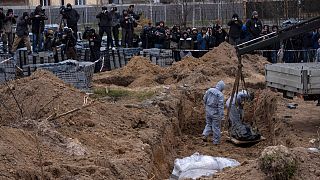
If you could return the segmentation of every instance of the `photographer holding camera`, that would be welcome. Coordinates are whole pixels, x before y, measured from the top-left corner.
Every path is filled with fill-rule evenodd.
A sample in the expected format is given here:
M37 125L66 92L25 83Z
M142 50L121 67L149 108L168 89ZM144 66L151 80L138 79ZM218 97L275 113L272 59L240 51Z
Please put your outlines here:
M78 37L77 33L78 31L77 24L80 18L80 16L76 10L71 7L73 6L69 3L68 3L66 8L63 7L65 6L60 7L60 14L62 14L62 18L66 20L67 22L67 26L73 30L74 36L76 39L76 41Z
M89 41L90 53L90 61L93 62L97 61L100 57L101 40L102 41L101 36L95 32L95 29L89 27L88 26L83 34L83 39L85 39ZM101 65L100 63L102 62L99 62L95 67L95 72L98 72L100 69Z
M134 27L136 23L134 18L133 17L129 15L127 10L123 10L122 16L120 22L122 29L122 39L121 44L123 48L129 47L129 48L133 46L133 35Z
M242 22L239 18L238 14L233 14L232 18L233 19L228 22L228 26L230 26L229 33L229 43L233 45L235 45L239 44L240 40L241 30L242 32L242 27L243 23Z
M117 7L112 7L110 12L112 20L112 32L115 43L115 47L119 47L119 36L120 20L120 15L118 11L117 12Z
M102 12L101 12L95 17L98 18L100 20L98 26L99 24L99 34L102 38L103 36L103 34L106 33L107 35L107 49L109 49L110 45L113 45L112 40L113 42L112 37L111 29L112 27L112 18L110 13L108 11L106 6L102 7Z
M3 27L3 31L4 31L2 35L3 47L4 52L10 51L12 47L13 39L13 24L16 24L16 20L17 16L14 15L12 9L8 9L6 15L6 16L4 20ZM9 46L9 50L8 48Z
M24 41L25 44L27 48L28 54L29 56L31 53L31 46L30 42L29 33L28 25L31 25L31 23L28 12L24 12L22 17L20 17L18 21L16 31L16 35L13 44L12 51L10 52L11 54L16 51L17 48L20 42L20 41Z
M38 5L35 10L35 11L30 14L30 18L32 22L32 31L33 35L32 44L33 52L39 52L43 50L43 33L45 25L44 20L47 20L48 18L45 13L45 9L44 8L43 10L41 5Z
M155 42L154 47L156 48L163 49L164 44L166 37L166 31L164 26L164 22L162 20L161 22L157 22L156 24L156 28L154 33L155 35Z
M76 36L75 38L74 33L71 28L64 28L62 39L62 44L66 45L65 46L65 53L68 59L73 59L73 60L77 59L76 48L75 48L77 41Z
M3 31L3 26L5 18L5 15L3 11L3 8L0 8L0 38Z

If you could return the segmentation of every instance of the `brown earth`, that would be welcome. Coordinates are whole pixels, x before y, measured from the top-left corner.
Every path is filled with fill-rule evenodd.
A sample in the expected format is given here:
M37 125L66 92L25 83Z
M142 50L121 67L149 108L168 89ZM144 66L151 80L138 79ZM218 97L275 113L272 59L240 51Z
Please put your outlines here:
M242 163L240 167L217 174L216 179L265 179L264 175L257 167L257 159L266 146L281 144L290 147L309 147L315 145L308 142L313 138L320 123L319 119L320 115L315 103L303 101L299 99L285 100L278 94L264 89L264 66L267 60L257 55L246 55L242 57L247 85L250 90L255 92L255 99L252 103L245 106L247 121L257 127L266 140L248 147L239 147L228 142L224 131L221 145L214 146L209 142L203 142L200 135L205 125L204 112L202 98L205 90L214 85L220 78L227 83L225 94L227 99L230 95L237 67L237 61L234 48L225 43L198 59L189 57L167 68L161 68L150 63L146 58L134 57L125 68L95 75L94 82L96 87L116 88L142 92L151 89L155 91L154 95L142 101L130 96L121 97L116 99L108 98L93 98L65 84L50 73L42 71L38 71L30 77L17 80L0 86L0 144L0 179L40 179L43 175L44 179L165 179L169 177L173 167L174 159L189 156L196 152L207 155L218 156L233 158ZM305 165L301 166L301 173L308 174L303 168L308 167L315 169L310 177L319 177L312 159L317 154L304 153ZM291 110L286 107L287 102L295 102L299 104L298 108Z
M294 176L290 179L298 180L301 179L316 180L320 178L320 171L318 167L320 166L320 158L319 153L311 152L304 148L297 147L288 150L291 156L295 156L297 159L297 169ZM212 179L227 179L231 180L246 179L273 179L268 174L263 173L259 164L259 160L253 160L251 161L247 161L243 162L240 166L233 169L226 170L226 171L219 174Z
M164 177L162 173L169 174L172 164L174 139L172 119L165 117L159 109L147 104L142 107L132 107L121 104L95 101L90 98L87 99L88 103L84 105L85 94L64 84L52 74L42 71L38 71L28 78L17 80L5 85L0 86L2 105L0 109L1 121L1 135L0 140L1 144L0 175L1 179L42 179L42 175L46 179L122 179L146 179L154 174L158 177ZM79 110L64 116L58 117L62 114L79 107ZM22 111L21 115L16 103L20 104ZM168 154L162 154L165 147ZM4 105L11 108L3 108ZM43 173L40 172L43 167Z
M152 64L147 58L141 57L134 57L129 61L128 65L120 69L114 71L101 73L93 78L96 84L105 84L103 85L111 84L130 87L132 88L137 87L151 87L157 85L170 85L174 84L181 85L185 84L190 85L206 86L208 83L223 79L228 82L232 82L237 72L238 62L235 49L229 43L222 43L221 45L206 54L202 58L185 57L182 61L174 63L171 67L165 68L161 68ZM265 58L257 55L245 55L243 58L244 72L245 78L250 82L260 82L264 81L264 65L268 63Z

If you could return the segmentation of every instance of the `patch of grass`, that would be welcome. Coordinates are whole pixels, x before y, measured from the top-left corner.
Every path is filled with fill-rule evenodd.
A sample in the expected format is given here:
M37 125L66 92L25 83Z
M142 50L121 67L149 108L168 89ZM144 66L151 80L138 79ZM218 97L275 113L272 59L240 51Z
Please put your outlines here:
M133 91L122 89L117 89L107 88L109 89L103 88L95 88L93 92L93 93L92 97L95 98L111 97L116 98L124 98L126 97L138 99L139 101L143 101L147 99L149 99L155 95L157 93L154 91Z
M118 98L130 96L130 91L126 90L118 89L111 89L107 92L107 96L114 97L114 98Z
M153 91L143 91L141 92L136 92L135 95L138 100L142 101L148 99L149 99L155 95L157 93Z

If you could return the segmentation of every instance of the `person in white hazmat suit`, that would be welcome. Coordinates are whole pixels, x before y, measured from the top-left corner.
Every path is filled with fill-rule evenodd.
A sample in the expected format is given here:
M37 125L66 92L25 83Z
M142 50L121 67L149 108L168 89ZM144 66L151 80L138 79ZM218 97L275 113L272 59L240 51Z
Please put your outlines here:
M227 100L226 105L230 112L229 115L229 119L230 127L229 132L231 136L232 137L239 140L244 141L251 141L260 139L261 135L257 132L254 131L251 126L242 122L244 117L244 113L243 104L246 101L250 101L253 99L253 95L250 95L246 90L242 90L237 93L237 95L234 95L232 103L231 102L231 97Z
M206 141L208 136L212 133L213 133L213 144L218 145L216 144L220 144L221 134L221 121L223 120L224 116L224 96L222 92L223 92L225 85L225 84L221 79L216 85L216 86L207 90L203 98L205 106L206 118L206 124L205 129L204 129L202 134L203 136L203 140Z
M230 120L231 126L232 126L236 124L241 123L242 117L243 119L244 112L243 107L243 103L244 101L249 99L250 98L250 94L245 90L242 90L237 93L237 97L235 97L236 95L234 95L231 108L230 106L231 97L227 100L226 104L227 108L230 108L229 118Z

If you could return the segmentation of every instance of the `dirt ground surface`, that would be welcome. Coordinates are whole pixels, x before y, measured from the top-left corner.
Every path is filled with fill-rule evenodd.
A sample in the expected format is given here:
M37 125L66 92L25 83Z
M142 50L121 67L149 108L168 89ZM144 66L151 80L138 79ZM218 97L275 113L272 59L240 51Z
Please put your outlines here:
M0 86L0 156L0 179L142 179L168 179L172 171L174 159L189 156L196 152L207 155L233 158L240 162L241 166L231 169L227 169L215 175L212 179L266 179L266 175L259 169L258 160L263 150L268 146L283 145L299 156L300 165L294 178L319 179L319 153L309 153L305 148L316 147L318 142L312 143L316 138L320 125L320 111L315 102L306 102L298 98L291 100L283 99L281 94L265 89L264 80L264 65L268 63L265 58L257 55L246 55L242 57L244 74L248 89L256 94L253 102L245 105L245 112L246 121L258 129L267 140L247 147L236 146L227 141L227 129L223 128L222 144L215 146L210 142L202 142L201 134L205 125L204 110L202 98L205 91L219 80L224 80L226 84L225 99L230 96L237 69L237 61L235 49L226 43L224 43L199 59L188 57L170 67L164 68L151 64L149 60L142 57L133 57L127 66L117 70L96 74L94 80L93 94L86 94L64 83L49 72L38 71L29 77L13 81ZM297 109L287 109L287 103L298 103Z

